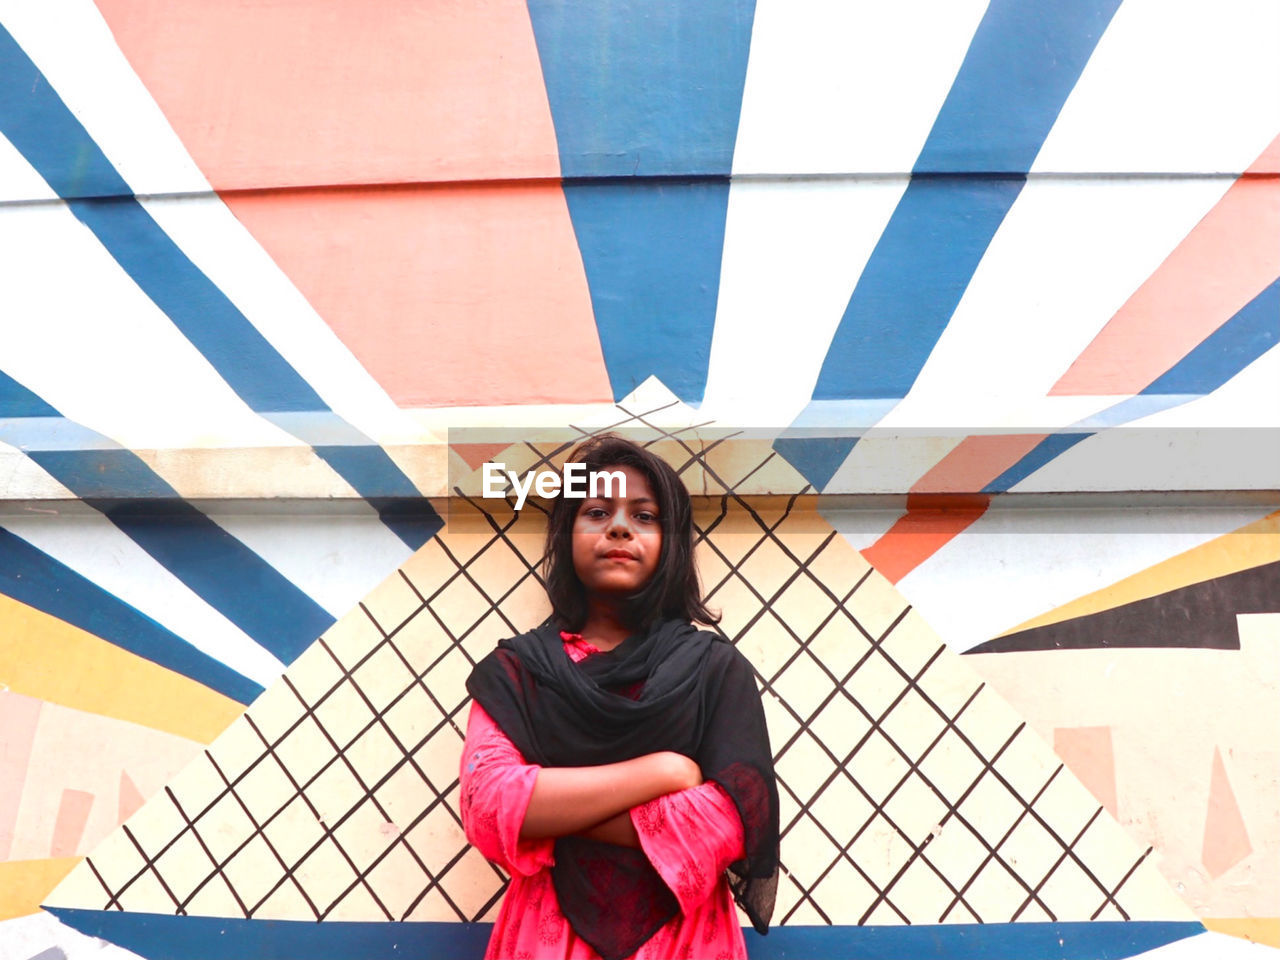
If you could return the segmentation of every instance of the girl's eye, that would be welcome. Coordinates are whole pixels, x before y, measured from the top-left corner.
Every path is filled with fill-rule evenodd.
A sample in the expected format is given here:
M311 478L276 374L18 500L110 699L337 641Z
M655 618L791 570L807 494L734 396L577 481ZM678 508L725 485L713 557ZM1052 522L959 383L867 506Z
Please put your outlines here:
M583 515L593 519L599 519L607 516L607 512L603 509L599 507L594 507L586 510Z
M646 523L657 522L658 517L654 514L647 511L641 511L635 515L640 521Z

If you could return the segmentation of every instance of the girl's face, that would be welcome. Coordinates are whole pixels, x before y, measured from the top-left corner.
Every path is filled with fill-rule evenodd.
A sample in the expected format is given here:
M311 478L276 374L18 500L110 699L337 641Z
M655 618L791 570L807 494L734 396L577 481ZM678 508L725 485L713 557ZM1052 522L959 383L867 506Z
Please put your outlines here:
M656 570L662 547L662 530L658 513L659 505L648 478L643 471L627 466L611 466L603 469L625 475L626 498L619 496L618 483L613 483L612 496L587 497L579 507L572 529L572 555L575 572L589 595L622 597L637 592L650 580Z

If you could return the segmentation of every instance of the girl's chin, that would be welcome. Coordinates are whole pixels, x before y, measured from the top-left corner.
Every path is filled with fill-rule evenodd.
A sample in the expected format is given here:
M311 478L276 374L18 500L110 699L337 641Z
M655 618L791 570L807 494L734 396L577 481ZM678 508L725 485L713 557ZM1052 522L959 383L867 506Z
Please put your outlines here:
M642 588L643 584L628 580L616 579L598 583L587 589L587 596L600 602L613 603L620 603L635 595Z

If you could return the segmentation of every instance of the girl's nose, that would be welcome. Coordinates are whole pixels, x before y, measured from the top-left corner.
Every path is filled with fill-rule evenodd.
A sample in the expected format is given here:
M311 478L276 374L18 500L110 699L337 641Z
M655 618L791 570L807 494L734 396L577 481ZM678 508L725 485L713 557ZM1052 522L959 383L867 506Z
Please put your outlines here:
M625 537L629 538L631 535L631 530L624 517L616 514L611 520L608 530L609 537Z

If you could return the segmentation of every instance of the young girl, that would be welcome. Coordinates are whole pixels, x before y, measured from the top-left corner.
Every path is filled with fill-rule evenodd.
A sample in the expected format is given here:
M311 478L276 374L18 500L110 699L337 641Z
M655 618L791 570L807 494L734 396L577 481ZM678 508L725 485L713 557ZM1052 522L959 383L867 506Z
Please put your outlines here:
M750 664L729 642L690 623L719 620L704 606L693 559L692 509L682 481L666 462L627 440L607 435L588 440L569 456L589 471L621 471L626 495L556 499L548 522L545 578L553 614L536 630L503 642L475 668L466 686L473 698L461 766L461 811L468 840L512 876L485 957L500 958L741 958L747 951L733 904L741 906L757 930L766 933L776 891L778 858L778 795L761 703Z

